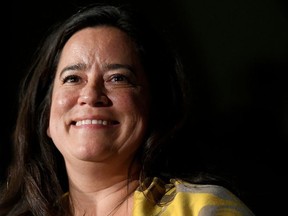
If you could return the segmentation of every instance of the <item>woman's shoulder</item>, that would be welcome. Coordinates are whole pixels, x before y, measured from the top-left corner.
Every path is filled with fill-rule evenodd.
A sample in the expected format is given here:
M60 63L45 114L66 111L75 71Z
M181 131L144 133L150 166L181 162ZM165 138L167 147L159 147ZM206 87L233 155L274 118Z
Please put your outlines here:
M184 194L188 196L192 196L196 194L200 194L218 197L222 199L233 200L239 200L236 195L234 195L231 191L224 187L219 185L213 184L200 184L192 183L188 181L180 179L175 179L173 178L169 180L169 182L163 180L157 177L153 177L155 178L150 178L145 180L142 185L142 187L139 187L138 190L142 190L145 194L152 193L152 194L156 194L158 193L163 195L172 194Z
M170 183L169 185L173 188L175 188L175 193L182 193L187 195L191 195L195 194L212 197L216 197L220 199L227 200L235 201L239 201L239 198L229 190L223 186L212 184L199 184L191 183L187 181L179 179L170 179Z
M183 211L187 215L203 215L207 216L220 214L224 216L235 216L252 216L254 215L250 210L239 198L226 188L222 186L210 184L195 184L179 179L172 179L168 182L165 182L158 178L154 178L145 183L148 184L143 188L143 198L147 197L141 201L141 195L136 196L136 202L138 199L138 206L141 202L145 202L146 198L153 201L156 205L152 207L151 205L149 210L153 209L153 215L155 211L164 215L169 215L173 213L173 215L183 215ZM145 206L147 206L146 202Z

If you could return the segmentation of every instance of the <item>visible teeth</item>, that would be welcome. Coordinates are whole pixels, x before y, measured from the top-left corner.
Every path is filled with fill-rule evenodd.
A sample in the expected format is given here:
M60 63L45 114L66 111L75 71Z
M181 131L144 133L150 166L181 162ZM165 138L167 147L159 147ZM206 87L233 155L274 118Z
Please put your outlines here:
M108 125L108 121L104 120L91 120L87 119L89 120L84 120L78 121L76 122L76 126L85 125L93 124L104 125Z

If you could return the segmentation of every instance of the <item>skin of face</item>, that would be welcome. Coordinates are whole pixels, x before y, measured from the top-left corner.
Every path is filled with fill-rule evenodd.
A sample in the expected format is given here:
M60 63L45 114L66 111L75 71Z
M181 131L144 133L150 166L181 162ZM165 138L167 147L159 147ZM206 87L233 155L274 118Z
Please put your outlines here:
M143 142L143 138L146 131L149 101L148 90L148 85L143 68L133 42L125 33L114 27L102 26L85 28L77 32L68 40L63 49L57 69L53 86L51 107L49 124L47 133L63 156L66 163L73 163L86 162L116 164L129 163L134 156L135 152Z

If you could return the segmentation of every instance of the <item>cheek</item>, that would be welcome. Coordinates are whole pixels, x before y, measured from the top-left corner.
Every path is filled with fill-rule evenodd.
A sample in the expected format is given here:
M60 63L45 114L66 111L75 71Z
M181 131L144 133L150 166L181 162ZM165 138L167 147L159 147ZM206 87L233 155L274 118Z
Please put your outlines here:
M118 109L120 109L124 112L129 113L138 113L139 116L145 116L144 118L148 115L149 107L149 103L148 99L144 93L134 92L132 92L128 94L122 94L122 96L116 95L118 96L114 97L114 102L115 106L117 104Z
M70 110L74 103L75 99L75 97L73 97L73 94L66 92L53 92L50 113L49 128L48 126L47 133L50 138L51 136L51 131L50 131L52 128L57 130L60 124L59 123L58 125L59 121L64 121L65 117L65 114Z
M51 113L51 117L54 115L58 115L64 112L72 106L74 100L70 93L64 92L57 92L52 95Z

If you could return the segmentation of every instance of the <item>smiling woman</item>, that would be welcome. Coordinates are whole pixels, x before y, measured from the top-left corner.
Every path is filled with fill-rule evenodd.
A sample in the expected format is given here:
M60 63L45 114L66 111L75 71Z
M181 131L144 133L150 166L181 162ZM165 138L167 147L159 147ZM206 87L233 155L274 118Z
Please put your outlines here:
M66 43L60 56L53 88L48 134L66 160L67 172L79 173L71 163L76 159L75 164L82 168L81 161L101 161L106 168L108 166L116 170L106 173L108 178L121 169L125 172L133 160L135 152L139 147L147 130L148 108L149 101L147 81L134 44L126 34L117 28L104 26L82 29L73 35ZM119 161L125 161L125 165L120 166ZM93 169L89 172L94 173Z
M0 215L11 216L36 215L34 216L93 215L143 216L148 215L203 215L207 216L218 215L252 216L253 214L241 200L212 176L206 175L190 167L191 176L184 178L182 173L176 172L169 165L178 159L168 157L171 144L177 144L177 139L186 119L187 99L185 77L178 58L161 37L140 17L129 8L106 5L91 5L82 9L55 28L40 47L33 65L24 80L17 122L14 135L14 156L5 184L1 187L0 208Z

